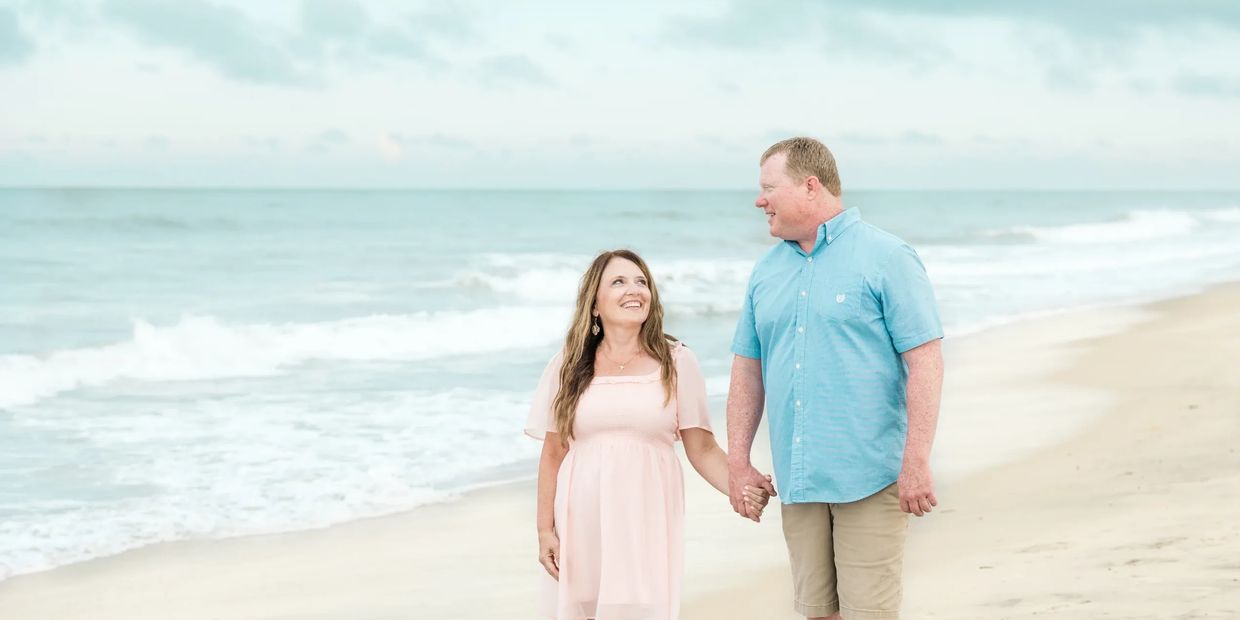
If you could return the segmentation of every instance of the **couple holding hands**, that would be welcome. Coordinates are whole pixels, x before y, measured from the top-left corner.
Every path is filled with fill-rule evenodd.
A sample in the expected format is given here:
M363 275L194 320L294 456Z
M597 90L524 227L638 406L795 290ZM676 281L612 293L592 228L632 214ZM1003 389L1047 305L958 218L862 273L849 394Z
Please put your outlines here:
M657 288L643 259L626 249L599 254L581 279L574 316L562 348L546 367L536 389L525 432L544 441L537 486L539 561L549 576L544 613L560 620L672 620L678 617L683 560L684 505L682 468L673 447L679 439L694 470L729 499L738 515L759 521L776 486L750 464L751 447L764 407L768 412L771 449L793 579L794 609L807 618L898 619L904 540L908 514L923 515L937 506L929 463L942 385L941 327L932 288L918 255L903 241L861 220L856 209L844 210L835 159L824 145L810 138L794 138L772 145L760 159L760 193L754 205L766 213L770 234L781 240L760 259L752 272L731 348L734 356L727 405L728 453L719 446L711 429L704 378L693 350L663 332L663 310Z

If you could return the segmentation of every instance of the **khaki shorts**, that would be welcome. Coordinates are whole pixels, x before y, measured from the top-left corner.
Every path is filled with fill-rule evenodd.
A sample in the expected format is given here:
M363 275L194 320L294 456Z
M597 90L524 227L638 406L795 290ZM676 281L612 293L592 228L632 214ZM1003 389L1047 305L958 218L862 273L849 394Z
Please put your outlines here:
M794 589L794 607L798 613L810 617L829 616L839 610L845 619L898 619L902 593L901 573L908 515L900 510L896 485L892 484L881 491L858 501L838 504L818 503L782 504L782 522L791 561Z

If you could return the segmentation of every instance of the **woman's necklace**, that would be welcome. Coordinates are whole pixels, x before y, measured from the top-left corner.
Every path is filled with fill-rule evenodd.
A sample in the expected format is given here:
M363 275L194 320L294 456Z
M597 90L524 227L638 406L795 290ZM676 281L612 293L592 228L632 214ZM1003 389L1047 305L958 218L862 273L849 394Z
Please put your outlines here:
M626 361L622 363L617 362L604 352L602 347L599 347L599 351L607 360L619 367L620 372L635 359L640 356L642 352L640 349Z

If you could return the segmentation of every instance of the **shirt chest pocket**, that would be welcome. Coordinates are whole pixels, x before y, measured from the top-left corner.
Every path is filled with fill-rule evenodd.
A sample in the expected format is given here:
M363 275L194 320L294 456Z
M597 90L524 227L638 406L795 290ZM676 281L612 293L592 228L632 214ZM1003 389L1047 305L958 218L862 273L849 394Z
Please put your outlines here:
M841 322L857 320L861 317L864 297L868 293L863 281L858 277L848 279L838 279L817 284L813 299L814 305L813 312L820 317L829 321Z

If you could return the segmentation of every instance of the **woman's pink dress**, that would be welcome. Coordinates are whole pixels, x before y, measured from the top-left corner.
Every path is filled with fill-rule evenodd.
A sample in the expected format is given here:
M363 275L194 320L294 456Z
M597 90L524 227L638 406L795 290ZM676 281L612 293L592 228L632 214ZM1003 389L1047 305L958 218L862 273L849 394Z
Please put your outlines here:
M683 479L681 465L673 447L683 428L710 428L704 381L696 356L679 342L672 345L678 377L676 395L666 406L660 370L644 376L597 376L580 399L575 420L575 436L558 472L554 511L555 526L560 545L559 582L544 574L547 584L543 611L557 620L673 620L678 617L683 559ZM562 354L556 355L546 367L534 397L525 432L538 440L555 428L551 406L558 388Z

